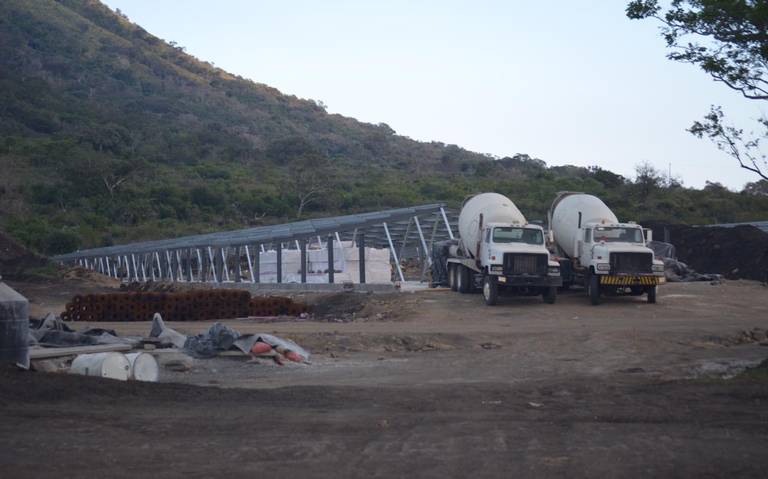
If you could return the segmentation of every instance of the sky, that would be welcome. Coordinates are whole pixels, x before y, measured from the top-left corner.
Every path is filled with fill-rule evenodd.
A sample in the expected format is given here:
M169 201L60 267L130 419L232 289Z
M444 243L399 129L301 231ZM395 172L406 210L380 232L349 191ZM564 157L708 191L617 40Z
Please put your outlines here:
M371 123L386 123L400 135L423 141L438 141L501 157L523 152L553 165L599 166L633 179L636 164L647 162L682 179L685 186L702 187L706 181L717 181L736 191L757 178L708 141L697 139L685 130L709 111L710 104L722 105L731 122L749 131L763 113L757 102L746 100L693 66L668 61L657 22L628 20L623 12L627 2L618 0L529 2L519 1L390 0L386 1L336 0L184 0L105 0L152 34L185 47L187 52L220 68L300 97L324 102L330 111Z

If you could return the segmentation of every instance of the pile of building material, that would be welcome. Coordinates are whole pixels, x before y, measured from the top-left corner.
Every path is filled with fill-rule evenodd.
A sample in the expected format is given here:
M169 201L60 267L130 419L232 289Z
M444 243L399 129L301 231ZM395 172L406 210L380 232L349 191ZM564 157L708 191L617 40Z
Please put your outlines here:
M768 233L756 227L748 225L740 225L731 227L705 226L697 226L657 224L653 226L654 238L663 239L675 246L677 259L685 263L688 268L722 275L728 279L750 279L760 281L768 281Z
M716 274L699 273L692 269L685 263L677 259L675 246L669 243L658 241L650 241L647 246L654 251L654 255L664 261L665 275L666 279L671 282L684 282L707 281L717 283L722 282L722 275Z
M77 295L66 306L61 319L75 321L110 322L148 321L156 313L160 313L169 321L198 321L235 318L273 316L297 316L309 312L309 307L284 297L252 297L248 291L238 290L216 289L161 293L154 292L93 294L89 295Z
M334 267L334 281L338 283L351 282L355 283L359 282L360 272L359 249L350 241L336 242L333 249ZM367 283L390 283L392 279L392 268L390 260L390 250L384 249L365 247L365 275ZM328 250L321 246L307 249L307 283L328 283ZM282 259L282 275L281 282L286 283L301 283L301 251L297 249L283 249L281 253ZM261 283L277 283L277 252L273 250L267 250L259 254L259 279ZM247 275L243 274L243 280L248 280Z

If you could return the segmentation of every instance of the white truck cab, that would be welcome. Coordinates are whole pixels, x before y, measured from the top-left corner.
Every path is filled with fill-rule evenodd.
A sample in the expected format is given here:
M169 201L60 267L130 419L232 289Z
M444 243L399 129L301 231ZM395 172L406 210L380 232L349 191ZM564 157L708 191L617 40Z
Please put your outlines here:
M646 246L646 238L643 230L639 225L632 223L591 223L583 226L583 234L581 238L577 238L575 248L581 266L590 268L595 274L602 275L610 274L613 269L616 273L629 274L633 272L640 273L651 273L655 276L664 277L664 262L653 257L653 251ZM647 261L644 259L651 255L651 271L647 270Z
M516 224L492 223L485 226L483 231L479 257L488 274L500 276L504 274L504 264L505 254L546 255L547 276L559 276L559 263L551 259L549 252L546 247L544 232L542 226L531 224L520 225ZM526 274L526 269L521 265L517 268L522 274ZM533 273L536 269L530 265L527 275ZM508 263L512 257L507 255Z

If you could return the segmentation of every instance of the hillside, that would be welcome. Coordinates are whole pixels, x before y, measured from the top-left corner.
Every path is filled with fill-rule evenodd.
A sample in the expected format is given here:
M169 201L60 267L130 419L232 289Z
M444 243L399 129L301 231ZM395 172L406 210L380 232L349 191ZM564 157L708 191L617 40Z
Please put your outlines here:
M94 0L5 0L0 3L0 186L0 226L27 244L47 254L121 242L289 220L295 217L377 209L439 200L457 204L467 193L494 190L511 195L530 218L542 217L555 191L568 189L599 193L624 218L700 223L768 218L768 198L763 194L733 193L715 185L703 191L665 185L659 178L640 184L598 168L551 167L526 155L495 159L451 145L413 141L384 124L374 125L326 112L320 103L282 94L273 88L238 77L188 55L178 46L166 43Z

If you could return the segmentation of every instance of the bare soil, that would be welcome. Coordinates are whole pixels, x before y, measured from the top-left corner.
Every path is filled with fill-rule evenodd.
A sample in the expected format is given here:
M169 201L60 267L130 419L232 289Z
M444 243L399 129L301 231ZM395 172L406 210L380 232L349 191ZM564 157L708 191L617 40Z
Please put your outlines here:
M311 477L554 477L719 476L764 477L768 468L768 381L755 374L743 379L738 374L768 358L764 329L768 328L768 289L756 282L736 281L716 286L705 283L677 283L660 288L659 305L646 304L641 298L614 298L595 308L582 292L562 294L555 305L544 305L540 298L505 298L498 307L485 308L480 297L439 290L383 295L348 294L332 300L322 320L262 324L241 320L225 322L241 332L268 332L291 338L312 352L312 364L279 366L229 357L195 361L190 372L162 371L161 384L124 383L62 375L8 372L0 374L0 464L8 477L100 477L105 476L210 477L239 473L300 474ZM31 296L40 311L57 308L58 295L18 282L11 285ZM98 323L124 334L147 334L150 323ZM203 332L212 322L170 324L184 333ZM321 296L306 295L307 301L325 301Z

